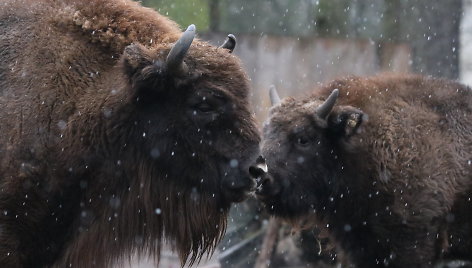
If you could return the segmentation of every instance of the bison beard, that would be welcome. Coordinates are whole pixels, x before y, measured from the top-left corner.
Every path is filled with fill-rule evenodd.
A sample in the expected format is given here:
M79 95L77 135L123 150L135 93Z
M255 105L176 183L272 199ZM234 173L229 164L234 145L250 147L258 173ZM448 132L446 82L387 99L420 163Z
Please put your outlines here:
M472 91L468 87L452 81L414 76L387 75L370 78L350 78L337 80L319 89L311 96L301 100L287 99L281 103L277 94L271 88L271 98L276 105L272 108L263 132L262 154L266 159L268 173L261 158L250 170L251 174L259 180L257 194L271 213L300 225L321 223L357 267L429 267L442 258L471 259L472 214Z
M245 170L258 154L259 137L248 104L248 80L238 60L230 54L236 43L233 35L218 49L194 38L195 27L191 25L183 35L173 22L151 10L129 0L98 0L34 1L6 0L0 8L0 267L107 267L136 253L159 257L161 241L166 240L179 252L182 262L195 263L206 253L211 253L225 231L227 212L231 203L243 200L254 184Z

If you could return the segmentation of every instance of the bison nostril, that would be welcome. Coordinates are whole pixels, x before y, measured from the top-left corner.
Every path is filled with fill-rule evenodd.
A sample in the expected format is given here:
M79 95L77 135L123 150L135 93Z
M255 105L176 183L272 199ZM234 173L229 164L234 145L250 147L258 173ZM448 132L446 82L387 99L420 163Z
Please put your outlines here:
M249 169L249 173L251 176L252 177L256 179L262 177L265 173L265 171L261 168L257 166L250 166Z
M259 156L256 161L256 165L250 166L249 169L249 173L251 176L252 177L257 179L257 178L261 177L267 173L268 172L268 168L264 158L261 156Z

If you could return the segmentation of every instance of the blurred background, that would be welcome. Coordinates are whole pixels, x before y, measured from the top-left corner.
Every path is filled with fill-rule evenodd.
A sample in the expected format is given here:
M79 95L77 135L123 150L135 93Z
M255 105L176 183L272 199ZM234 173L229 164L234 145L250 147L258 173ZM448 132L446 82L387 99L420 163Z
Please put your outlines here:
M318 84L347 75L372 75L382 72L411 72L460 80L467 84L472 84L472 0L141 0L142 5L152 8L176 21L183 29L190 24L196 25L199 38L220 46L228 33L233 33L238 39L234 54L240 57L251 80L253 88L251 100L255 114L261 125L269 109L268 87L274 84L282 97L308 95ZM227 235L212 259L201 262L200 267L340 267L341 259L326 239L314 238L320 230L312 230L294 233L288 226L267 217L254 199L232 207ZM159 267L171 268L180 266L176 257L166 248ZM136 260L130 267L157 267L149 260Z

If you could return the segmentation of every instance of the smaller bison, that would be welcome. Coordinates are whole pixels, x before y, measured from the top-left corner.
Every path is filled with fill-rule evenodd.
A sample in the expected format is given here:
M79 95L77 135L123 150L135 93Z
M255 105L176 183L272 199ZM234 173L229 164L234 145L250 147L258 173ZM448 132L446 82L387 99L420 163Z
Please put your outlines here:
M275 106L271 109L269 119L264 126L262 150L268 169L264 169L262 160L250 169L251 174L260 180L256 194L271 213L294 222L308 221L315 225L321 222L342 250L356 267L430 267L441 258L453 258L470 259L472 255L472 164L472 91L468 87L452 81L409 75L386 75L370 78L349 78L334 81L316 91L312 96L299 100L290 98L280 102L275 90L271 89L271 96Z

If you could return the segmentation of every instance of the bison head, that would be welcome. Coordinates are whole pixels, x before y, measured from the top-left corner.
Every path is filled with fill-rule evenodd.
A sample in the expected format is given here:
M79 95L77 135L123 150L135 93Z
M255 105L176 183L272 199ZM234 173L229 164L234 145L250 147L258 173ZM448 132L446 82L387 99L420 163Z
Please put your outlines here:
M129 79L129 89L139 115L140 138L150 164L161 167L174 180L181 180L180 186L192 188L210 195L218 195L222 204L242 200L253 185L246 169L258 150L259 137L250 111L247 98L249 87L247 78L240 68L239 61L230 53L234 47L235 38L230 34L226 43L220 48L212 47L202 42L197 42L191 46L195 35L195 26L191 25L175 44L166 44L150 49L134 43L125 49L123 60L126 74Z
M126 190L120 204L130 211L118 215L134 215L135 211L143 211L143 216L136 220L136 228L125 222L127 230L142 229L142 225L151 227L142 231L144 236L157 237L166 236L180 252L183 262L192 253L192 261L212 249L225 230L227 212L232 202L241 202L256 185L248 172L248 168L258 155L260 138L248 101L249 83L238 59L230 53L235 46L235 39L231 34L224 46L216 47L194 39L196 29L192 24L177 41L146 47L140 44L131 44L125 48L119 72L121 76L109 82L112 86L105 103L101 104L106 132L103 139L109 164L108 177L119 176L116 180L107 179L107 192L111 187L110 182ZM121 79L123 70L125 80ZM93 138L92 143L99 139Z
M263 133L262 154L265 159L259 158L257 163L250 168L250 174L258 180L258 187L256 193L259 199L263 201L269 211L279 216L292 220L317 210L327 209L332 195L340 183L337 178L343 167L338 158L339 148L345 145L351 135L358 131L365 117L361 111L350 106L334 106L338 96L338 89L334 89L326 100L310 98L300 101L289 98L281 102L274 88L269 91L273 103L268 120L264 125Z

